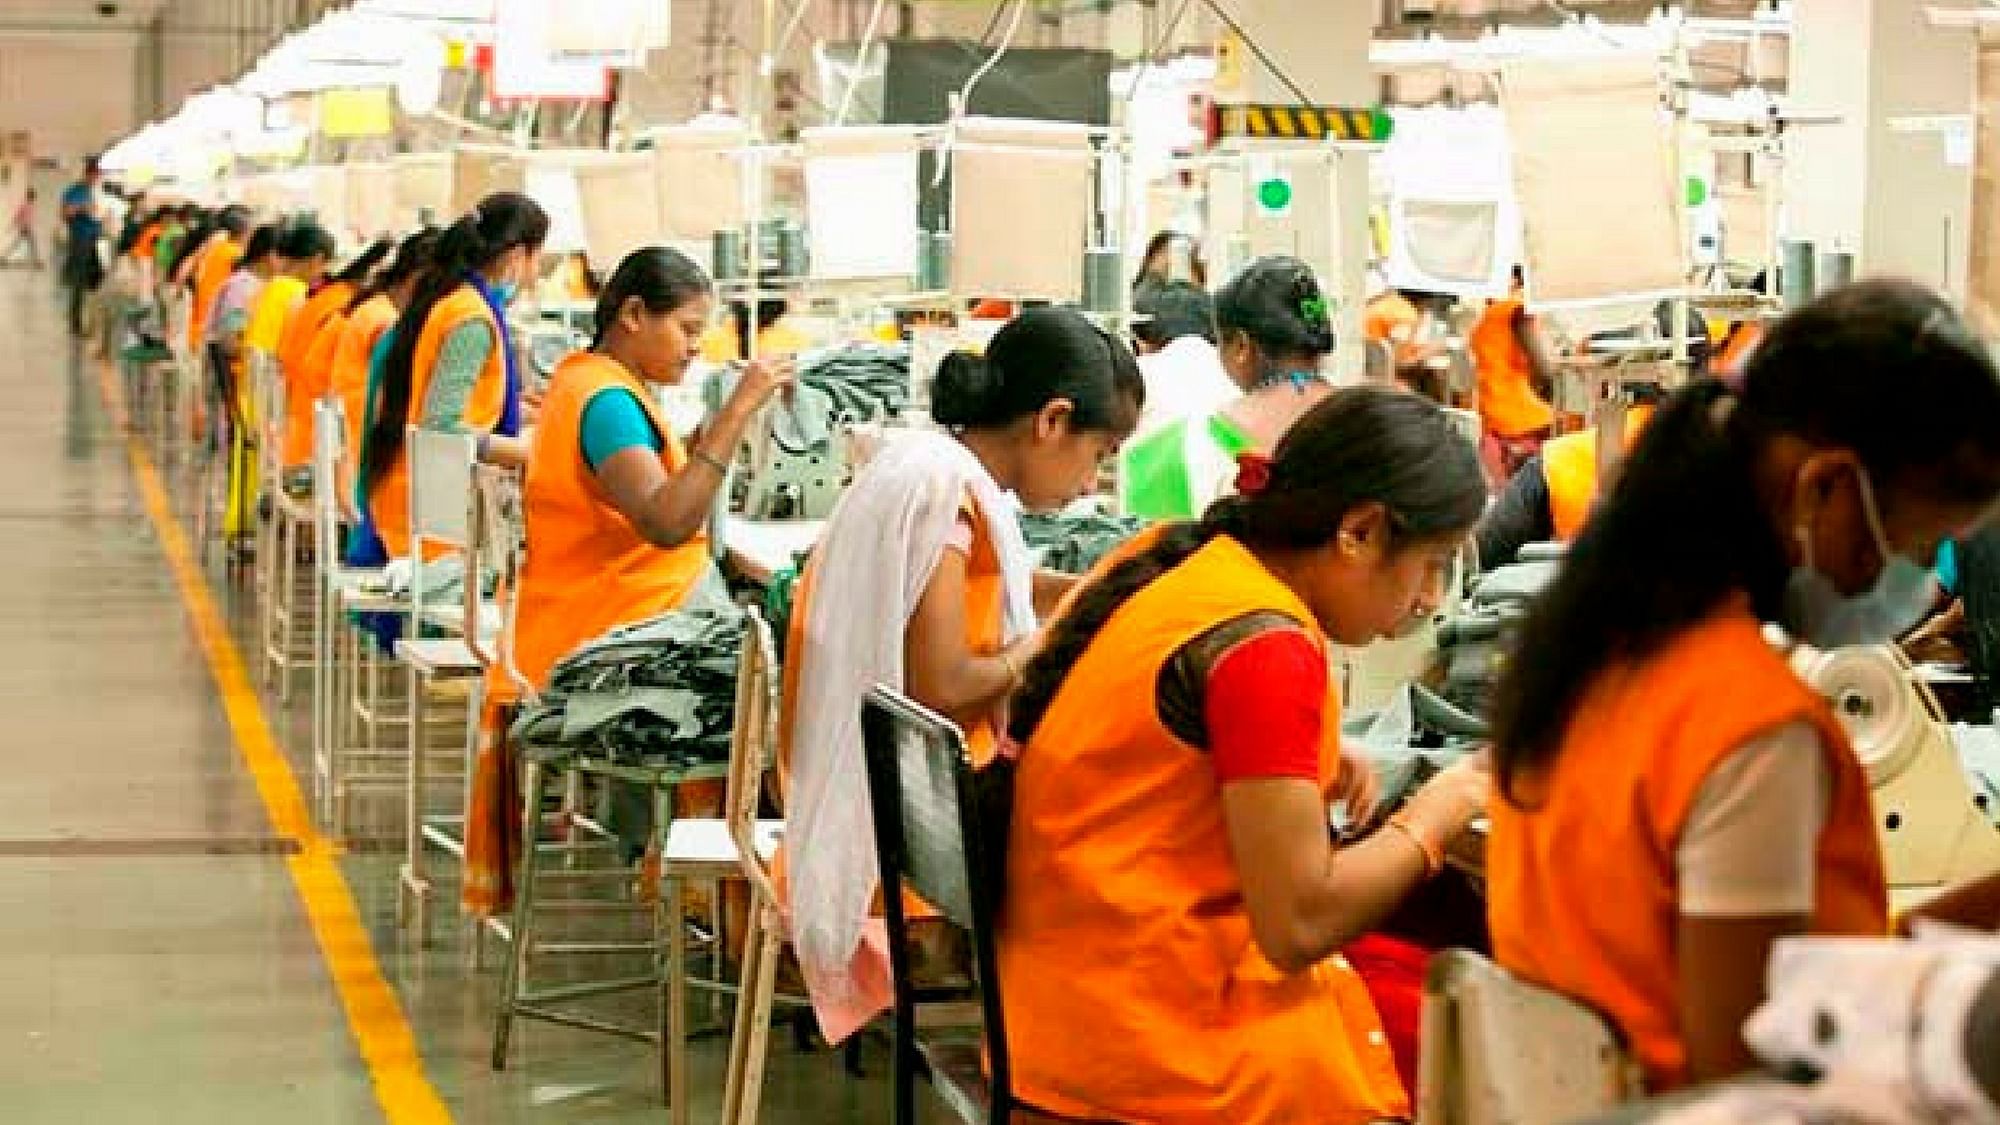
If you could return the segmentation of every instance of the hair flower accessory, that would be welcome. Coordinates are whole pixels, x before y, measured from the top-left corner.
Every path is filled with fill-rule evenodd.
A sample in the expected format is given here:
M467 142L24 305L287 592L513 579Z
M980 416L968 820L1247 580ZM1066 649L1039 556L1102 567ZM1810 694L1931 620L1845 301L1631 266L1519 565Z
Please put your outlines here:
M1270 484L1273 462L1268 456L1254 452L1244 452L1237 456L1237 472L1234 483L1236 492L1243 496L1254 496L1264 491Z

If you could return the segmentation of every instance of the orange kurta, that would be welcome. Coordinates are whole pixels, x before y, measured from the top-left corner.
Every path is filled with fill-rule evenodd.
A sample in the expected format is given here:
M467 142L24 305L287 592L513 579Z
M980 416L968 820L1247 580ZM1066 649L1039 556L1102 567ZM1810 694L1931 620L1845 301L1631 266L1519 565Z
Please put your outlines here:
M1679 1025L1677 854L1679 838L1702 784L1717 766L1752 739L1792 722L1809 722L1818 730L1834 785L1828 818L1818 840L1812 933L1881 936L1888 932L1886 886L1866 778L1847 738L1822 700L1793 673L1741 600L1688 629L1640 665L1601 672L1569 724L1560 756L1546 776L1522 787L1525 809L1495 798L1487 853L1488 903L1495 956L1503 966L1525 978L1576 998L1608 1016L1632 1046L1656 1091L1687 1082L1687 1049Z
M610 630L672 610L682 604L712 564L707 536L702 532L670 550L649 543L612 502L582 453L581 424L587 405L599 394L618 387L629 390L641 405L662 445L661 462L666 474L680 472L688 462L686 450L658 410L647 388L620 363L592 352L579 352L565 359L555 371L534 437L523 489L526 552L519 587L514 655L517 668L530 683L542 684L555 663L571 649Z
M505 363L500 344L504 338L486 302L472 285L465 283L437 303L432 309L416 342L412 366L408 419L422 419L435 365L445 342L458 327L478 319L489 325L494 343L459 422L466 432L491 432L504 414L506 387ZM391 558L409 555L408 452L406 448L368 492L374 526Z
M1114 615L1073 667L1020 759L998 943L1014 1085L1028 1103L1064 1116L1162 1123L1358 1123L1407 1115L1408 1101L1365 984L1338 956L1294 974L1277 969L1258 950L1229 844L1219 784L1204 752L1179 740L1161 722L1153 704L1161 671L1175 652L1213 627L1246 614L1271 611L1299 621L1324 646L1307 606L1238 542L1222 536L1140 591ZM1338 697L1330 691L1325 703L1319 786L1332 799L1340 769Z
M336 336L328 336L323 348L320 343L328 324L338 320L357 290L351 282L330 282L311 294L293 315L282 334L277 354L286 386L286 422L281 463L288 467L309 463L311 457L313 408L328 391L328 365Z
M1547 486L1556 538L1563 542L1573 541L1585 525L1599 498L1598 430L1593 427L1547 441L1541 448L1542 469ZM1628 453L1652 415L1653 408L1642 406L1628 410L1623 436L1624 451Z
M1490 302L1470 334L1468 342L1476 370L1479 410L1487 430L1503 438L1525 437L1550 428L1555 420L1554 410L1534 386L1531 361L1515 332L1515 323L1525 308L1519 299L1511 298Z
M199 355L206 342L208 321L222 286L241 260L244 248L231 238L221 238L197 252L197 260L193 270L192 299L189 320L189 349Z
M358 464L367 418L367 396L370 360L381 335L395 325L398 313L395 304L385 295L377 295L362 303L342 323L332 356L329 378L330 388L342 406L346 431L345 450L350 464Z

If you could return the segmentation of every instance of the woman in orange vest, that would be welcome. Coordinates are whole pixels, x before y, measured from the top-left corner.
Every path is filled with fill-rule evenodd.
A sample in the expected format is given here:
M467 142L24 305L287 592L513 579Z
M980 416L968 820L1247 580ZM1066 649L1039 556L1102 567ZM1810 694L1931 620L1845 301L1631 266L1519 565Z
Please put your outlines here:
M1486 434L1485 453L1495 482L1507 480L1540 445L1552 429L1556 414L1545 397L1554 374L1534 320L1526 312L1522 297L1523 275L1517 266L1510 296L1489 303L1468 337L1468 345L1475 368L1479 410Z
M789 364L761 361L746 365L729 398L691 443L683 445L655 403L651 387L680 384L713 311L713 286L700 268L677 250L655 247L628 254L599 296L594 347L566 358L555 371L527 463L523 497L528 552L518 586L512 669L490 668L474 812L489 834L468 845L464 900L476 912L490 913L507 906L514 834L502 825L517 813L503 739L519 689L513 675L539 687L562 654L610 630L683 606L713 570L706 524L727 467L760 409L792 379Z
M1020 530L1018 509L1057 511L1087 493L1140 415L1145 387L1130 351L1072 309L1038 308L1025 311L995 334L983 357L960 351L946 357L932 386L931 417L944 431L897 431L857 476L828 523L795 594L785 662L779 739L788 815L785 861L797 949L822 1030L831 1041L840 1042L888 1004L886 941L869 911L878 885L861 752L860 708L868 689L886 683L962 724L977 762L983 765L995 754L1001 712L1027 661L1038 619L1074 582L1038 572Z
M329 367L329 388L342 407L344 428L342 467L344 475L338 495L344 518L351 524L357 523L364 503L356 488L357 470L370 409L370 378L381 343L410 299L416 283L427 267L441 232L428 225L405 239L398 247L395 255L366 288L358 292L339 323Z
M490 195L441 234L430 266L398 320L385 360L380 388L372 410L361 462L361 485L368 499L368 519L388 558L409 554L408 467L404 445L406 426L476 434L482 461L518 466L526 462L521 380L505 310L517 292L537 278L539 254L549 228L548 215L531 198L515 192Z
M1592 427L1549 440L1516 471L1481 519L1476 536L1480 568L1487 571L1514 562L1523 546L1554 541L1568 543L1576 538L1599 501L1601 490L1597 427ZM1632 406L1626 410L1622 438L1623 455L1629 453L1651 416L1662 391L1655 385L1631 387Z
M1486 864L1494 955L1508 970L1589 1004L1617 1026L1657 1090L1720 1078L1752 1065L1740 1029L1762 999L1772 943L1790 934L1887 935L1886 885L1866 777L1839 722L1765 632L1768 624L1817 649L1890 642L1930 608L1937 588L1928 568L1941 539L1982 521L2000 495L2000 372L1944 299L1910 282L1866 281L1832 292L1776 324L1754 356L1740 391L1702 380L1665 401L1621 470L1619 484L1573 546L1561 573L1530 612L1498 689L1493 724L1498 784Z
M1474 759L1444 770L1370 836L1343 846L1329 838L1327 808L1343 798L1359 820L1371 816L1373 773L1341 754L1339 697L1328 671L1332 645L1365 645L1435 611L1445 576L1487 499L1478 453L1434 403L1406 393L1370 386L1337 390L1290 429L1270 461L1247 455L1234 497L1217 501L1198 522L1169 525L1128 547L1085 582L1050 628L1011 707L1009 735L1021 746L997 942L1013 1083L1028 1104L1069 1118L1168 1123L1363 1123L1409 1115L1409 1100L1368 990L1341 952L1441 869L1446 847L1480 811L1488 788L1483 764Z
M336 274L328 278L309 295L285 327L277 353L286 386L286 415L281 464L288 469L308 465L312 456L312 411L328 391L332 352L340 323L371 275L395 246L392 241L384 239L374 242Z
M252 226L250 211L240 206L232 206L224 209L219 218L217 228L206 243L190 255L191 267L189 280L192 298L189 320L189 349L198 352L209 337L208 325L217 295L240 261Z

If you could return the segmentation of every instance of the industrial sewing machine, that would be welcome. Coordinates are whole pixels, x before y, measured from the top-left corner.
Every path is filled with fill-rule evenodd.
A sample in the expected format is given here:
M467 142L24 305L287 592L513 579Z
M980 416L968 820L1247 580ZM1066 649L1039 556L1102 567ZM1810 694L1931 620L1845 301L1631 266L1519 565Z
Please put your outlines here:
M1860 647L1824 653L1801 646L1793 651L1792 662L1799 674L1828 700L1848 734L1869 778L1893 906L1900 911L1967 879L2000 871L2000 836L1970 784L1937 699L1896 646Z

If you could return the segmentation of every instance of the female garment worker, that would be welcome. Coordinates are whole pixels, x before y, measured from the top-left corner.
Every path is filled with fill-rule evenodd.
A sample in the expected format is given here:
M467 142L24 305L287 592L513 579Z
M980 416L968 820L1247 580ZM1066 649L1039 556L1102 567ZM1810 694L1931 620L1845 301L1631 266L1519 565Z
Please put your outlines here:
M1043 307L1025 312L996 333L983 357L961 352L945 357L932 390L932 417L947 432L899 431L856 478L830 519L796 595L786 659L780 742L787 783L786 863L798 955L825 1035L839 1042L887 1005L890 993L884 937L868 916L878 883L858 721L863 697L876 684L890 685L957 721L968 733L976 762L992 757L1001 708L1025 667L1039 607L1049 608L1072 583L1037 573L1020 531L1017 509L1058 510L1086 493L1141 413L1144 386L1130 352L1074 311Z
M390 262L354 298L342 315L329 328L336 337L329 365L329 390L341 405L345 430L339 503L348 522L357 523L362 504L355 485L370 401L370 373L380 368L374 362L380 344L411 297L418 278L427 267L441 233L436 227L424 227L403 240Z
M522 500L528 551L518 585L512 656L521 679L538 688L564 653L608 631L680 607L713 570L706 524L727 466L758 412L791 378L789 364L764 360L747 364L730 397L690 444L683 445L657 407L651 387L680 383L712 313L713 287L701 269L679 251L654 246L627 255L599 296L594 347L567 357L554 372L527 463ZM504 909L512 897L508 881L517 826L503 824L519 814L504 739L519 686L509 670L495 666L488 671L474 814L489 835L468 845L464 902L477 913Z
M498 193L488 196L441 234L431 263L398 320L384 360L380 387L371 408L362 457L361 484L368 499L368 519L388 558L409 554L408 465L404 443L407 426L477 434L480 459L518 467L525 462L521 382L505 309L522 286L533 281L550 220L541 207L524 194Z
M1517 469L1481 520L1476 536L1479 565L1486 570L1513 563L1524 546L1551 541L1570 542L1578 536L1604 491L1599 459L1599 429L1594 426L1549 440ZM1625 411L1620 460L1629 453L1664 393L1655 384L1632 387L1633 405Z
M391 240L377 240L307 297L282 334L277 353L286 383L286 416L281 465L287 468L310 465L312 455L312 431L313 409L328 392L332 353L338 337L338 327L358 293L395 246Z
M1338 951L1379 924L1415 887L1440 871L1446 846L1480 810L1488 788L1483 763L1469 760L1434 777L1378 834L1343 847L1330 841L1327 808L1337 798L1372 804L1372 772L1341 755L1339 701L1328 671L1329 648L1391 636L1434 610L1445 574L1486 500L1478 454L1434 404L1375 386L1336 390L1287 433L1271 462L1248 458L1237 496L1216 502L1199 522L1169 525L1132 544L1090 578L1051 625L1011 709L1010 734L1021 746L998 947L1015 1090L1031 1105L1080 1119L1183 1123L1366 1122L1408 1114L1408 1100L1367 990Z
M1484 429L1483 451L1494 486L1510 478L1550 434L1556 415L1546 397L1554 371L1536 322L1525 310L1522 271L1516 266L1509 296L1489 303L1467 338L1477 379L1478 407Z
M1126 512L1151 519L1192 519L1230 488L1239 454L1253 451L1268 455L1292 424L1331 390L1318 369L1335 345L1329 307L1309 266L1293 257L1265 257L1252 263L1216 295L1215 309L1222 363L1243 394L1216 413L1170 423L1132 443L1124 452L1120 484Z
M250 415L245 339L253 308L277 267L278 225L266 224L251 232L240 254L227 253L236 266L214 291L213 303L203 321L210 374L211 443L218 449L226 442L228 451L227 496L223 527L224 538L238 544L250 534L255 501L254 422Z
M1841 288L1783 319L1754 354L1739 392L1705 380L1666 400L1621 470L1620 479L1527 619L1495 702L1496 798L1486 863L1494 954L1508 970L1588 1003L1619 1027L1657 1090L1718 1078L1751 1065L1740 1028L1762 999L1771 944L1787 934L1886 935L1886 888L1866 777L1834 716L1762 631L1766 622L1817 648L1892 641L1930 605L1935 589L1927 567L1941 539L1982 522L2000 492L2000 375L1945 300L1911 283L1881 280Z

